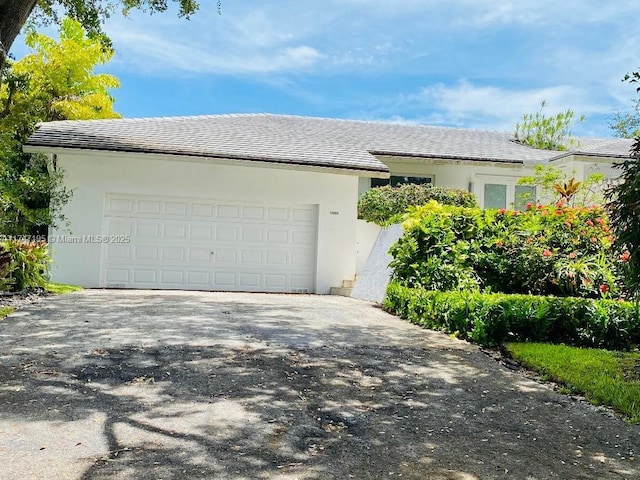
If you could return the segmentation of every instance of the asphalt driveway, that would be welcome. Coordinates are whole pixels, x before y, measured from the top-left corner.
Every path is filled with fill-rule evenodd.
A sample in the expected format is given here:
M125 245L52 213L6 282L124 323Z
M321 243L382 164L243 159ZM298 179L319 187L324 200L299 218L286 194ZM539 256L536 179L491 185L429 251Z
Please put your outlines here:
M573 400L505 368L470 345L406 323L365 302L337 297L180 292L104 291L95 290L47 299L0 321L0 477L4 479L174 479L183 478L222 479L459 479L496 478L523 479L640 478L640 430L591 406Z

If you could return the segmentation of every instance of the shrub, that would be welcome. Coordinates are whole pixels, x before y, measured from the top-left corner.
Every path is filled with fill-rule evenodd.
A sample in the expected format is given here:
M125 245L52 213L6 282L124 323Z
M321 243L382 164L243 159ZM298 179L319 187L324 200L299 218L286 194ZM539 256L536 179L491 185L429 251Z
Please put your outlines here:
M568 298L544 296L497 294L465 291L440 292L408 288L393 281L388 287L384 305L384 309L423 327L444 331L483 345L500 345L507 341L524 341L562 343L576 346L622 350L637 348L640 344L640 307L636 304L617 300L601 299Z
M398 222L409 206L422 205L434 200L442 204L469 207L478 207L477 201L474 195L464 190L456 189L450 189L428 185L404 184L396 187L386 186L372 188L363 194L358 203L358 218L383 226Z
M410 208L404 223L404 236L389 250L394 258L391 264L394 280L407 287L441 290L477 289L494 292L588 297L593 298L610 297L620 295L619 271L624 267L626 256L617 254L612 247L612 239L606 217L601 207L567 207L561 204L546 206L527 204L527 211L489 210L440 205L434 201L423 206Z
M44 287L48 280L48 268L50 263L50 259L46 242L27 242L12 240L0 243L0 290L11 291L19 291L27 288L40 287Z

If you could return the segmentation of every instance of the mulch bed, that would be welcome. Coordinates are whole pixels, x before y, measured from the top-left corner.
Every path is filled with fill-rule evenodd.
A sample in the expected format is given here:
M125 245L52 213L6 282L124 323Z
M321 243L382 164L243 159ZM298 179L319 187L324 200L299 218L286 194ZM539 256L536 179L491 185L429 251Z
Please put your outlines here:
M42 288L31 288L18 292L0 292L0 306L9 306L18 308L37 302L43 298L51 295L51 293Z

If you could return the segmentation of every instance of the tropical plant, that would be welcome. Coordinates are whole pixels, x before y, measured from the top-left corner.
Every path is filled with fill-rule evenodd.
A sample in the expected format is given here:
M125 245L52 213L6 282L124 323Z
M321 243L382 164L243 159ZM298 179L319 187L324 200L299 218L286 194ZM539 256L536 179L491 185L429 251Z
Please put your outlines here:
M534 114L524 114L520 122L516 123L514 136L516 141L530 147L539 149L564 151L573 146L577 146L577 142L571 138L571 128L575 122L583 122L585 117L581 116L576 119L575 112L570 109L552 116L547 116L542 112L547 105L546 101L542 101L540 106L540 110Z
M119 85L118 79L111 75L94 73L95 66L104 64L112 58L113 52L96 40L88 38L80 23L71 19L64 19L60 28L60 38L58 42L42 34L32 31L27 34L26 42L33 52L20 60L7 65L2 73L4 81L0 87L0 233L14 235L28 234L37 235L46 234L47 226L61 220L60 209L70 196L70 192L61 187L62 172L45 156L23 153L22 146L39 122L56 120L114 118L120 116L113 111L113 99L108 90Z
M535 186L538 193L539 203L555 204L560 201L569 206L583 206L602 205L604 201L604 194L606 178L602 173L591 173L581 182L575 181L574 172L568 173L552 165L535 165L533 175L522 177L517 181L518 185L530 185Z

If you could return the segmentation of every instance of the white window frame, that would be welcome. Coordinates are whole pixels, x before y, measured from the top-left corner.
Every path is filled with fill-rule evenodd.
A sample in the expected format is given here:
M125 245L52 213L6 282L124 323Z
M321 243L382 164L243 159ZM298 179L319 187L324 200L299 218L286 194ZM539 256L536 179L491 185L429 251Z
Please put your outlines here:
M517 182L521 177L490 175L477 175L475 181L474 193L477 195L479 205L484 209L485 205L484 192L486 184L493 184L506 185L506 209L513 208L515 204L515 193ZM538 196L538 192L536 192L536 197ZM536 199L531 200L535 201Z

